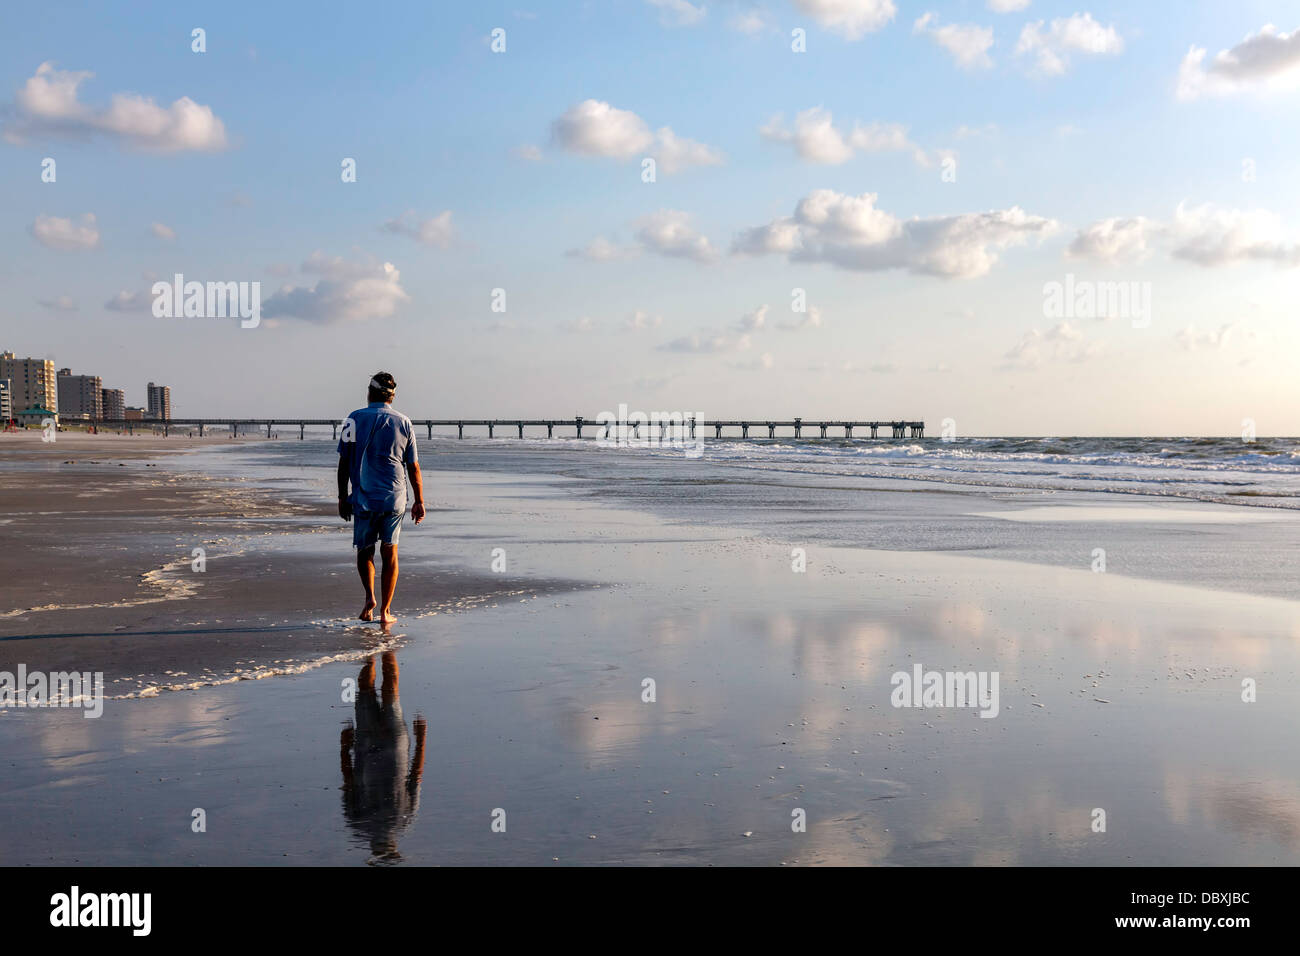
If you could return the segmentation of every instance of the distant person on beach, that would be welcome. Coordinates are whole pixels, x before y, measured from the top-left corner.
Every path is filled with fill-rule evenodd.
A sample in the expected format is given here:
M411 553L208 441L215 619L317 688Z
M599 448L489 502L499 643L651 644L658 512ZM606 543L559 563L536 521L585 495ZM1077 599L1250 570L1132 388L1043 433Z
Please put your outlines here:
M386 372L377 372L368 383L368 406L353 411L345 422L338 446L338 508L341 519L354 522L353 546L357 549L357 566L365 592L365 604L359 616L363 620L373 620L376 607L374 553L378 542L382 556L382 602L378 620L385 624L397 620L390 610L398 575L398 538L406 507L406 484L408 477L413 491L412 517L417 525L425 518L424 497L412 421L390 407L397 387L394 377Z

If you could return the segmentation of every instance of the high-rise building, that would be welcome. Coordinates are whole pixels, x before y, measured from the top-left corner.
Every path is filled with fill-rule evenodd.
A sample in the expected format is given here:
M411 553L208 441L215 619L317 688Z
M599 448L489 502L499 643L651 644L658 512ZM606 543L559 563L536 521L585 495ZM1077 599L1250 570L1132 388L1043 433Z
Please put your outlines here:
M9 421L13 419L12 392L12 384L10 379L3 377L0 381L0 427L7 425Z
M102 419L119 421L125 418L125 394L123 389L101 388L101 395Z
M61 418L102 419L102 380L100 376L90 375L73 375L69 367L58 370L57 381L58 403Z
M13 352L0 352L0 379L10 379L12 388L11 404L15 418L27 409L41 409L53 413L58 411L58 398L54 364L52 360L26 358L18 359Z
M149 382L147 386L147 417L156 420L168 420L172 417L170 387Z

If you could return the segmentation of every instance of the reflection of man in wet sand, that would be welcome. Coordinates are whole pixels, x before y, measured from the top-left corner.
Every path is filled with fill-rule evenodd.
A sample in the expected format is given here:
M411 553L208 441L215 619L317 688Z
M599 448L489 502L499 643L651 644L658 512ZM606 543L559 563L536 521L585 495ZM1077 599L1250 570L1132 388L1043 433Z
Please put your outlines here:
M409 737L399 702L398 664L392 651L382 654L382 703L376 698L374 657L370 658L360 672L355 707L355 730L350 721L341 732L340 753L343 782L343 808L346 822L367 840L373 855L369 863L386 863L399 861L398 837L414 818L418 805L425 753L426 723L421 714L415 717L415 752L411 756Z
M398 540L406 506L406 486L408 477L413 491L412 517L417 526L425 516L422 480L411 419L391 408L396 388L395 378L387 372L377 372L368 383L368 406L351 412L338 445L338 509L341 519L354 521L354 546L357 550L357 567L366 594L360 620L372 620L376 608L374 554L379 542L383 559L380 622L390 623L396 620L390 610L398 575Z

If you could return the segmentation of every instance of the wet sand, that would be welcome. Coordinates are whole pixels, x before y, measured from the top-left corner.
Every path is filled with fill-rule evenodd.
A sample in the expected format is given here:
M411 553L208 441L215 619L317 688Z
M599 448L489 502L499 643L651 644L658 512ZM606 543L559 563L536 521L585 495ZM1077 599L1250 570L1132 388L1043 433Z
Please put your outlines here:
M1300 863L1300 759L1293 741L1300 710L1300 618L1295 601L959 554L903 553L807 545L807 571L792 570L791 541L696 522L682 523L574 495L571 478L442 471L426 457L436 536L413 537L399 598L421 559L486 575L495 549L505 549L512 577L588 583L565 593L502 596L471 612L404 617L392 638L401 694L348 697L359 663L335 662L299 674L111 702L97 721L72 710L11 711L0 717L0 814L4 863L411 864L988 864L1219 865ZM999 716L983 720L974 710L891 707L891 675L919 663L928 669L999 672ZM1258 682L1258 702L1242 702L1242 679ZM192 809L206 810L207 832L191 832ZM1095 810L1106 811L1107 831L1094 832ZM806 814L806 833L791 829L797 810Z
M62 435L52 444L41 443L39 430L0 439L0 670L13 672L19 661L48 670L103 671L110 696L149 695L168 687L197 685L298 670L332 658L349 659L393 643L378 626L355 620L363 602L351 547L351 528L331 510L332 500L261 482L207 474L186 454L202 444L183 438ZM407 554L399 599L407 615L463 610L510 594L553 592L569 583L531 582L462 568L435 554L423 556ZM209 438L202 445L224 447L232 440Z

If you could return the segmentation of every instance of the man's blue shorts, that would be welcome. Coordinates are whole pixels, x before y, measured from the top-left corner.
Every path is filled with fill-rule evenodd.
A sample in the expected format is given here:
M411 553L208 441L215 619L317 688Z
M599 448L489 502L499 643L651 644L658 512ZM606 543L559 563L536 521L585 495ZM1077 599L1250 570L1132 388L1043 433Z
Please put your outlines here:
M353 516L354 530L354 548L362 550L374 547L377 541L386 544L397 545L399 537L400 528L405 512L356 511Z

